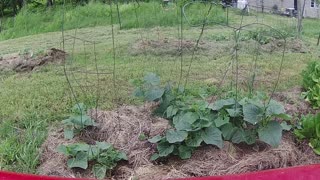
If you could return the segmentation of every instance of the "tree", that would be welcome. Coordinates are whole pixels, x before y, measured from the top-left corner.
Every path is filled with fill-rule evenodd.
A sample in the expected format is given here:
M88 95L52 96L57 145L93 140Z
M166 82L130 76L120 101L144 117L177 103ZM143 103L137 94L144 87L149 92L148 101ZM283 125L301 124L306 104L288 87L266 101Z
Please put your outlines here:
M52 7L54 4L54 0L47 0L46 6L48 7Z

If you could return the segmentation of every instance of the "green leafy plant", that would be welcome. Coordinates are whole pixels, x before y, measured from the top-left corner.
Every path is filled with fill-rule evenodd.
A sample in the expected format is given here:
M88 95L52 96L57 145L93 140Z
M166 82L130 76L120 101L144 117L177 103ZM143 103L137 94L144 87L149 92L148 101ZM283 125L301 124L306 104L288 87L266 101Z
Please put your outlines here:
M302 94L307 101L308 101L312 104L313 108L319 108L320 106L320 63L316 61L312 61L314 62L310 62L307 67L302 73L303 81L303 86L306 91L307 92L302 93Z
M238 101L235 98L223 99L218 100L210 104L203 98L201 99L186 93L184 89L175 89L168 85L165 87L160 87L160 78L153 74L152 79L157 81L152 85L149 80L146 85L145 80L151 75L147 75L142 82L143 88L138 87L139 92L138 96L150 101L148 92L155 87L161 91L154 100L160 102L158 107L154 113L168 119L173 129L167 130L164 135L158 135L148 140L152 143L157 143L157 153L150 158L153 160L171 155L177 155L183 159L190 158L192 153L195 149L203 144L214 145L221 149L224 140L236 143L245 143L250 145L259 140L269 144L274 147L279 145L282 135L282 129L290 130L290 127L285 123L280 124L276 119L283 119L287 120L291 117L286 114L283 106L279 103L269 98L264 93L258 93L252 98L244 98Z
M105 142L96 142L96 145L90 145L83 143L78 143L65 146L66 145L60 145L57 150L59 152L69 157L67 164L69 168L76 168L87 169L89 162L93 164L92 171L97 178L102 179L105 177L107 170L112 170L116 166L119 161L124 160L129 160L124 152L118 151L110 144Z
M142 79L137 79L132 81L132 84L136 86L136 88L134 92L134 96L141 97L142 97L147 101L156 101L160 99L163 95L165 91L165 89L161 88L160 85L160 79L157 75L153 73L149 73Z
M309 140L309 146L313 148L314 152L318 155L320 155L320 113L316 114L318 115L309 115L302 117L301 122L301 127L295 130L294 131L295 136L300 140L306 139Z
M96 125L94 121L86 114L86 110L87 110L84 104L80 103L77 103L72 109L72 115L67 119L62 121L62 122L64 125L64 137L67 139L71 139L75 136L74 135L79 133L84 129L87 127Z

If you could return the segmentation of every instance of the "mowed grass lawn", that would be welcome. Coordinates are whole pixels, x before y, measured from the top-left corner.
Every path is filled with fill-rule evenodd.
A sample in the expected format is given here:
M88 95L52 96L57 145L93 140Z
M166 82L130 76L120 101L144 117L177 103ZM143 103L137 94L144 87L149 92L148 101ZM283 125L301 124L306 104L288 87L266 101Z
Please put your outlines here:
M200 35L201 27L191 27L185 22L183 33L184 44L189 44L189 49L184 51L182 59L177 52L179 47L179 20L172 20L172 24L156 24L145 27L119 29L118 25L114 25L115 49L115 60L113 54L113 45L111 29L110 25L77 28L71 27L64 32L65 38L65 49L68 54L67 65L67 74L71 83L67 84L63 66L55 64L43 67L36 71L24 73L6 72L1 74L0 92L0 169L31 173L37 173L36 169L39 163L39 149L49 130L69 115L69 109L74 105L75 101L71 95L69 85L71 85L78 100L93 108L96 104L96 99L99 98L99 109L111 109L122 104L135 104L142 103L130 96L133 90L130 80L143 77L147 72L155 72L160 76L163 82L170 81L177 85L180 79L180 73L182 67L182 83L185 83L189 67L192 60L187 86L194 93L206 92L215 93L220 90L217 84L222 78L232 59L232 52L234 48L233 30L227 27L210 24L205 29L199 49L192 58L192 48ZM288 49L285 54L283 67L280 77L280 82L277 90L281 91L301 84L300 73L309 61L319 59L320 49L316 44L318 31L314 28L319 26L319 20L305 19L304 24L304 33L301 40L287 42L298 42L303 44L304 51ZM62 32L35 33L32 35L0 41L0 55L28 52L39 54L49 48L62 48ZM260 83L256 88L263 91L270 92L276 79L282 58L281 47L272 53L261 51L258 57L258 78ZM255 22L264 23L286 32L291 32L295 27L295 20L290 18L268 15L257 14L243 17L243 25ZM245 90L246 77L249 75L253 60L256 56L252 50L258 46L250 40L241 42L239 53L239 64L241 75L241 82ZM229 25L235 27L239 25L242 18L238 12L231 11ZM162 10L162 16L167 11L178 16L176 9ZM223 88L228 90L230 83L226 81ZM250 37L249 32L243 31L243 37ZM97 72L96 64L98 68L99 75L82 72ZM227 75L228 80L233 76L230 71ZM144 14L140 12L139 16L148 19ZM20 36L29 34L24 32ZM78 37L75 41L74 36Z

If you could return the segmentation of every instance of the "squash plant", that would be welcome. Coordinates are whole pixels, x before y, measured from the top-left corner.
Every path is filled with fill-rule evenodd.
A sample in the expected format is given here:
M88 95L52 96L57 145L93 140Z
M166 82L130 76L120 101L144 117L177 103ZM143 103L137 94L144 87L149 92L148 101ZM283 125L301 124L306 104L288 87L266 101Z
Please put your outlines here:
M129 160L124 152L118 151L110 144L105 142L96 142L96 145L90 145L83 143L79 143L68 145L60 145L57 150L59 152L69 157L67 164L69 168L75 168L88 169L88 162L93 163L92 171L96 178L102 179L105 177L107 170L111 170L116 166L118 161L125 160Z
M294 131L295 136L300 140L306 139L309 140L309 146L313 148L314 152L318 155L320 155L320 113L316 114L318 115L309 115L302 117L301 122L301 127L295 130Z
M64 137L67 139L71 139L75 136L74 135L79 133L84 129L87 127L91 126L95 126L97 124L87 115L86 110L87 110L85 105L82 103L77 103L72 109L72 115L67 119L62 121L62 122L64 125Z
M206 101L189 95L180 89L174 89L168 83L163 89L160 85L160 78L154 74L149 74L142 80L135 81L138 86L135 92L136 95L150 101L156 101L160 102L159 106L155 111L155 113L168 119L173 129L167 130L163 136L159 135L151 138L148 142L157 143L157 153L150 158L153 160L171 155L177 155L183 159L190 158L192 153L195 149L203 144L213 145L219 148L223 148L223 141L230 141L234 143L245 143L250 145L259 140L269 144L274 147L279 145L281 138L283 129L281 124L274 119L291 119L286 113L283 106L279 103L273 100L269 100L269 98L261 93L252 98L244 98L239 101L233 98L218 100L211 104Z

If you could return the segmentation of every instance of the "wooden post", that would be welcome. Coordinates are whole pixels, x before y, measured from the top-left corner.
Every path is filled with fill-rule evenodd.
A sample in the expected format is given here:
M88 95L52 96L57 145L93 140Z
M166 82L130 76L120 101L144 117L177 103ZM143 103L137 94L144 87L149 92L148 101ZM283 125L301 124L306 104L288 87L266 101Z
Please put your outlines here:
M226 8L227 18L227 25L229 25L229 6L227 4Z
M317 44L318 47L320 43L320 32L319 34Z
M303 0L299 0L297 1L298 5L297 3L298 9L298 16L297 31L297 35L300 39L301 35L302 29L302 17L303 15L301 1Z

